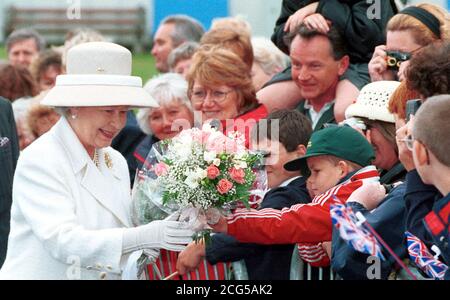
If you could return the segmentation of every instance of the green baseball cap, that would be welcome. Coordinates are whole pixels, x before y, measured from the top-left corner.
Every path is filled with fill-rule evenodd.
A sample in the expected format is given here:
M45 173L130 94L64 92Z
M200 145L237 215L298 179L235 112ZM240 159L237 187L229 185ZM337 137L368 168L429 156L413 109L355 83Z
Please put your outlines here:
M364 167L370 165L375 157L375 154L372 145L356 130L346 125L342 126L333 125L313 133L307 146L306 154L302 157L291 161L285 164L284 168L289 171L294 171L301 170L303 175L307 175L310 172L307 166L306 159L309 157L325 155L332 155L355 163Z

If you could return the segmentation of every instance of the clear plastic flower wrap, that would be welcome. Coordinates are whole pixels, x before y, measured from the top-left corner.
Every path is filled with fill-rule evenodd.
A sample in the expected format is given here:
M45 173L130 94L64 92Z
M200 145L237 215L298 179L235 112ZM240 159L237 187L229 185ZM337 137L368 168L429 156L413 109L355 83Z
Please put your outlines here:
M180 213L179 221L186 221L191 224L191 228L199 233L193 238L198 239L203 238L208 242L210 234L208 223L212 224L221 214L226 215L236 207L257 207L261 201L267 189L267 178L264 166L262 153L249 151L245 147L245 141L243 136L236 132L225 135L209 125L204 125L202 129L195 128L184 130L174 138L154 144L143 165L142 169L137 172L132 194L133 207L132 212L132 221L136 225L146 224L154 220L160 220L177 211Z

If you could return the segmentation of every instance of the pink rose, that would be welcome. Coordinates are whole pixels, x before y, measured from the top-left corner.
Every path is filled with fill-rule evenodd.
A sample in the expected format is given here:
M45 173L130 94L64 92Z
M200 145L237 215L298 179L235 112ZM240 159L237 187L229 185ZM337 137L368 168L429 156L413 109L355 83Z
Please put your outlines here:
M168 166L163 162L161 162L155 165L157 166L154 167L154 171L157 176L163 176L167 174L168 172Z
M240 184L244 184L245 182L245 173L243 169L238 169L233 167L228 170L230 171L228 171L232 179L236 182Z
M214 165L210 165L207 169L207 177L212 180L216 178L220 174L220 170Z
M218 182L217 189L220 194L225 194L229 191L230 191L233 186L233 184L229 181L226 179L222 179Z

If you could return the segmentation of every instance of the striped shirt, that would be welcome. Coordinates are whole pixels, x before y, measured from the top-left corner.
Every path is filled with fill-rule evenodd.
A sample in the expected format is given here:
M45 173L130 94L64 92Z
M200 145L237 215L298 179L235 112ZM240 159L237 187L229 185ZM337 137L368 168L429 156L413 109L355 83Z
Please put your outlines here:
M368 166L356 172L349 178L343 182L314 198L311 203L305 204L298 204L282 210L268 209L264 209L257 211L251 211L244 209L235 210L235 213L227 218L228 224L228 234L236 237L239 241L244 242L264 244L287 244L298 243L300 257L307 262L314 266L326 266L330 264L329 258L326 253L319 244L325 241L331 241L332 231L332 223L330 213L330 204L333 194L344 203L355 190L361 186L364 181L379 181L379 174L374 166Z

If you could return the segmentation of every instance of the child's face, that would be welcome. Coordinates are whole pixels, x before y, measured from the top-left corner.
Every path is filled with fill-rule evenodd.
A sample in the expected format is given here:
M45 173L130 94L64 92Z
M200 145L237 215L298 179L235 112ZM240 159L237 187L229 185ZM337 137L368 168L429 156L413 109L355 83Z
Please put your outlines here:
M300 175L299 172L290 172L284 169L284 164L298 157L296 151L288 152L283 144L277 141L266 140L262 140L254 145L256 149L264 151L268 153L266 159L266 168L268 179L268 184L269 188L273 188L279 186L283 182L290 178Z
M335 164L329 160L321 156L307 158L307 163L311 173L310 177L308 179L308 188L311 189L310 193L315 196L316 196L325 192L338 184L339 180L345 176L341 166L339 164Z

